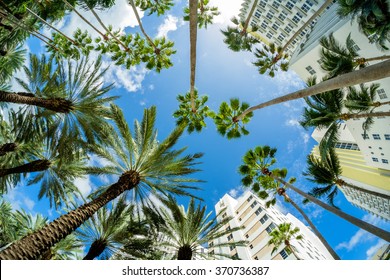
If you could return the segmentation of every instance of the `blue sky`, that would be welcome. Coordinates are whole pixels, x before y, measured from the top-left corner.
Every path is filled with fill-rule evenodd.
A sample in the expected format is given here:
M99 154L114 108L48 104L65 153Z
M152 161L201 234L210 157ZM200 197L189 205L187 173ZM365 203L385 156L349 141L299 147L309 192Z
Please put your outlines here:
M188 146L188 153L201 152L205 153L200 167L202 171L196 175L207 182L199 185L203 190L196 194L203 198L209 211L214 210L214 205L226 192L237 198L243 191L237 170L242 157L247 150L259 145L269 145L277 148L278 167L286 167L289 171L289 175L297 178L296 186L308 191L313 185L303 177L302 172L305 168L306 157L316 143L310 136L311 132L303 129L298 123L304 103L301 99L257 111L248 126L251 135L238 139L229 141L218 134L211 120L207 120L207 128L200 133L184 134L177 147ZM158 18L142 16L146 31L153 36L166 34L170 40L174 41L177 52L173 57L173 67L158 74L147 70L141 65L129 70L111 65L108 59L103 63L111 69L105 77L106 82L115 82L116 87L111 93L122 97L116 102L124 111L126 118L131 125L134 119L141 119L144 108L157 105L157 126L161 140L175 127L175 121L171 114L178 108L177 94L183 94L189 90L189 40L188 23L183 22L181 16L186 0L175 0L175 6L168 14ZM233 1L213 0L211 4L218 5L222 14L216 19L216 23L205 30L199 30L198 36L196 86L200 95L209 95L208 105L212 110L217 111L221 102L236 97L253 105L296 90L303 87L303 83L295 73L291 72L280 73L274 78L259 75L256 69L251 63L253 56L249 53L234 53L224 44L220 29L225 27L232 16L238 14L241 1ZM314 205L303 206L321 232L342 259L368 259L373 253L375 248L379 247L383 241ZM34 213L40 212L53 219L56 215L55 210L48 210L48 202L36 200L38 190L32 188L27 192L21 187L16 187L7 197L13 204L15 208L24 208ZM130 7L126 5L124 0L119 0L114 8L101 15L104 21L128 32L139 31ZM340 192L335 202L343 211L390 231L389 224L349 204ZM77 27L90 30L77 16L72 15L56 25L69 34ZM102 183L93 178L78 179L77 184L83 193L87 194ZM38 40L30 40L27 47L34 52L43 52ZM292 207L279 204L284 213L290 212L301 219ZM297 202L303 200L290 190L289 195ZM188 200L181 198L180 202L186 204ZM109 177L105 183L114 182ZM85 14L90 19L94 18L89 14Z

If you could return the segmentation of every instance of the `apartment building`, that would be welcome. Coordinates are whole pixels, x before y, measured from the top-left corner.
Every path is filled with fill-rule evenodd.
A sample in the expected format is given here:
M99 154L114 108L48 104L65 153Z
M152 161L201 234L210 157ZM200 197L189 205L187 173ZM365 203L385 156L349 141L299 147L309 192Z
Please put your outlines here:
M282 246L272 255L273 246L266 245L270 239L269 233L281 223L292 223L293 227L298 227L303 238L302 240L291 240L291 243L300 259L311 259L316 260L333 259L324 246L311 230L290 213L286 215L282 213L275 207L266 208L264 202L251 192L246 192L240 197L236 199L227 194L222 197L215 206L216 213L221 213L222 217L231 216L233 218L227 227L243 227L243 229L224 236L214 241L208 247L212 247L213 243L223 243L231 241L240 241L244 240L248 242L246 246L233 246L215 249L220 253L232 256L234 258L249 260L271 260L296 259L294 255L290 253Z

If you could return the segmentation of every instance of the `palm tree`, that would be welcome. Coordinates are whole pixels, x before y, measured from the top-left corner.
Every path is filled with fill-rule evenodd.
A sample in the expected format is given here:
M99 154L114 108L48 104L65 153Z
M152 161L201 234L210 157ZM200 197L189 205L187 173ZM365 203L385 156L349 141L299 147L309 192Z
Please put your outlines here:
M88 171L93 174L116 174L120 176L117 182L101 190L93 200L60 217L40 230L26 237L12 245L0 253L0 259L36 259L46 250L71 233L92 216L98 210L109 202L131 190L134 198L140 198L143 204L148 203L146 197L149 192L162 196L170 193L180 195L190 195L189 190L198 188L188 185L188 183L199 181L185 176L198 170L192 167L196 164L195 160L203 155L199 154L181 156L185 149L173 150L173 148L185 128L179 126L164 140L160 142L157 139L157 133L154 127L156 115L156 107L145 110L142 122L135 121L134 137L124 118L123 114L117 106L111 104L112 116L117 126L118 134L113 134L111 139L107 139L107 143L110 143L110 149L95 147L94 152L101 157L107 159L111 164L104 167L91 167Z
M143 11L149 10L149 14L147 15L151 15L155 13L159 16L164 14L172 8L174 4L172 0L135 0L135 5L141 9Z
M217 131L223 136L227 136L228 139L237 138L241 137L241 135L248 135L249 131L245 128L244 124L248 123L253 115L252 113L246 114L242 120L241 119L242 125L236 117L236 116L242 114L249 106L249 104L244 102L240 103L239 98L231 98L230 101L230 105L224 101L220 106L219 113L210 115L212 116L217 127Z
M389 50L387 45L390 40L390 6L387 0L362 0L358 1L338 0L338 14L343 17L348 17L352 16L352 20L356 18L360 29L368 38L371 43L375 43L382 49Z
M309 194L317 198L323 198L325 195L329 204L335 207L334 203L334 199L338 193L338 187L347 187L364 193L373 195L384 198L389 200L390 196L377 192L364 189L357 186L344 181L341 177L342 173L342 169L334 149L332 148L327 152L326 157L320 158L314 155L309 155L307 159L307 165L308 163L307 171L303 173L311 181L318 184L325 185L324 187L316 187L311 190Z
M245 22L240 22L237 18L233 17L231 21L234 25L235 23L235 27L228 26L226 30L220 30L225 37L224 41L228 46L228 48L236 52L243 50L246 51L251 51L253 45L259 42L259 40L250 34L257 31L259 27L253 25L249 27L249 26L240 30L240 26L245 26Z
M149 69L154 69L158 72L160 72L162 68L168 68L173 65L170 59L170 56L177 52L171 48L175 45L172 41L167 40L165 37L152 40L146 32L144 28L133 0L128 0L129 4L131 5L142 33L145 37L148 43L148 46L144 46L142 53L142 61L146 63L146 67Z
M210 7L208 6L209 2L209 0L199 0L197 8L198 9L197 14L197 22L198 28L206 27L206 30L208 25L213 23L213 18L221 13L218 11L218 7ZM189 7L185 7L184 10L184 18L183 16L184 21L189 21L190 19L190 11Z
M19 147L19 151L6 156L0 165L0 192L3 194L7 192L9 188L15 187L22 178L29 174L29 178L27 182L27 186L40 183L40 189L38 197L40 199L45 196L50 200L50 206L54 205L57 208L62 205L68 203L70 199L77 195L78 191L77 187L73 183L75 179L81 177L85 174L84 167L86 164L86 159L83 157L73 157L59 152L58 147L58 140L54 137L47 137L43 146L39 146L36 142L33 147L30 145L23 147Z
M3 200L0 206L0 220L1 224L8 227L4 227L5 231L1 230L1 237L0 248L6 245L14 242L35 231L40 229L48 223L48 219L40 214L34 216L27 213L24 209L13 211L10 203ZM46 251L41 258L43 260L56 259L58 260L73 259L77 258L77 254L81 252L81 243L77 241L73 235L70 235Z
M178 95L177 99L179 102L179 109L174 112L173 115L177 119L176 124L179 126L183 125L187 126L188 133L192 133L194 131L200 132L204 126L206 128L205 118L212 115L212 113L207 105L205 105L208 99L206 95L199 97L196 88L193 95L195 102L195 112L192 111L191 104L191 94L189 93L182 95Z
M275 154L277 150L268 146L263 147L259 146L248 151L243 158L244 164L248 167L240 168L240 172L247 175L242 178L242 182L250 186L256 180L260 181L264 178L268 177L291 189L305 198L310 201L358 227L375 235L387 241L390 241L390 233L386 231L354 217L338 209L327 204L287 182L283 178L279 176L281 168L271 171L269 168L276 163Z
M88 220L78 229L76 230L74 234L78 240L90 247L83 259L86 260L92 260L96 258L103 259L108 259L117 252L120 247L122 246L127 229L127 221L132 213L127 205L122 196L116 203L112 203L110 207L107 205L101 208Z
M227 228L232 217L221 218L221 214L211 219L212 212L206 213L206 206L201 207L201 205L196 206L193 198L191 199L186 212L183 206L179 206L177 202L172 196L164 201L164 207L159 207L166 225L161 232L168 237L167 241L160 244L175 253L173 258L180 260L191 260L197 257L206 258L217 256L222 256L232 258L232 256L224 254L217 253L213 250L214 253L210 254L204 253L201 249L202 244L209 243L215 240L240 229L241 227ZM227 242L215 243L209 250L217 248L232 246L245 246L245 241Z
M270 246L273 245L274 247L271 253L271 255L276 252L281 245L284 244L289 252L292 252L297 260L302 260L296 253L294 248L291 244L291 240L296 239L296 240L300 240L304 237L302 235L298 234L300 230L298 227L292 228L292 224L290 223L282 223L270 233L271 239L266 243Z
M264 74L267 72L270 77L275 77L275 71L279 70L286 71L288 70L288 64L287 60L288 56L286 53L281 55L281 47L276 47L274 43L270 43L269 46L265 45L262 45L261 48L262 49L256 48L255 55L258 59L253 64L257 67L260 74Z
M333 0L326 0L318 10L297 30L284 45L283 47L276 47L270 45L270 51L264 52L263 50L257 49L255 54L258 60L253 64L260 67L259 72L262 74L266 72L264 69L267 66L269 70L269 76L273 77L272 73L279 68L283 71L287 71L288 67L288 63L284 60L288 57L285 53L286 50L295 39L300 35L302 31L316 19L327 7L333 3ZM282 63L279 65L276 64L283 59Z
M276 149L272 149L268 146L257 147L255 152L249 150L243 159L244 164L239 167L240 174L244 176L242 179L242 184L247 187L251 187L254 192L262 199L267 199L271 194L271 198L265 203L266 207L276 204L276 194L283 197L285 202L290 203L303 217L334 259L339 260L340 258L316 227L311 220L301 208L291 198L287 193L285 186L269 177L265 177L258 173L258 170L266 169L275 163L274 156L276 152ZM272 172L277 176L284 179L287 175L287 170L284 169L280 170L277 169ZM293 184L296 179L291 177L289 180L289 184ZM257 161L253 161L252 156L260 155Z
M354 85L368 82L384 78L390 76L390 60L386 60L386 61L349 73L344 74L328 80L323 81L313 86L282 96L276 98L257 105L249 108L244 111L241 114L233 116L237 123L244 118L248 114L260 109L270 106L293 100L318 94L320 93Z
M19 46L7 45L2 48L2 52L0 55L0 85L3 85L9 82L9 81L17 70L18 70L23 66L25 58L25 55L26 51Z
M112 130L107 121L110 116L108 103L115 100L118 96L107 96L107 92L111 89L112 85L103 86L102 78L107 69L101 70L101 57L92 66L86 57L75 64L69 61L65 65L62 61L56 68L51 60L47 60L43 55L40 60L35 55L31 55L30 68L23 67L29 82L16 79L27 92L10 92L0 91L0 101L26 105L22 107L19 118L15 125L18 129L17 140L27 140L33 137L48 133L52 135L59 131L61 135L58 145L62 153L74 154L83 142L93 143L102 141ZM50 124L50 130L43 133L40 119L44 119L46 124Z
M340 90L333 90L333 91L321 93L313 96L304 98L308 106L309 107L304 108L303 119L299 122L304 128L315 127L322 129L326 129L326 133L320 143L320 147L321 155L324 155L330 148L334 147L338 139L338 129L341 123L351 119L368 118L390 116L390 112L385 111L381 112L345 113L344 104L344 93ZM364 131L368 128L367 124L371 124L372 121L362 126Z
M198 0L190 0L189 3L189 18L190 24L189 22L190 40L190 88L191 104L191 108L194 113L195 113L196 109L195 104L195 98L194 94L195 88L196 63L197 36L197 8Z
M390 59L390 56L386 55L375 57L370 58L366 58L360 57L358 53L355 48L355 43L351 38L351 34L348 35L346 41L345 46L341 45L334 37L332 33L327 37L323 36L320 40L321 50L320 59L319 63L322 69L328 73L328 78L332 78L342 74L366 67L368 62Z

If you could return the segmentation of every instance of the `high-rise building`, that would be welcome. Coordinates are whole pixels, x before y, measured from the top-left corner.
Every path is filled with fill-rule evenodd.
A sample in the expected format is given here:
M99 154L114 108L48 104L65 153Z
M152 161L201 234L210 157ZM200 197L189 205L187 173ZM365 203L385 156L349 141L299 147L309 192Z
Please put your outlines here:
M341 124L339 130L340 135L339 142L336 146L336 151L343 169L342 174L344 179L348 182L365 189L375 191L390 196L390 121L388 117L374 118L374 123L369 130L365 133L362 127L363 119L356 119L348 120ZM340 44L345 45L346 38L350 33L356 51L364 58L376 57L390 53L381 52L376 45L370 43L366 36L360 32L357 23L348 18L342 19L337 16L337 4L333 4L322 16L317 22L310 33L299 45L290 60L290 69L294 70L304 81L314 75L319 79L323 78L326 74L319 65L321 45L320 38L324 36L328 36L332 33L334 37ZM361 208L386 219L390 219L390 203L389 199L354 190L343 186L342 190L348 201ZM380 84L376 94L376 100L380 102L390 101L390 78L386 78L374 82ZM325 131L316 129L312 136L318 143L322 138ZM375 109L375 111L390 111L390 105L384 105ZM316 147L312 153L318 153Z
M216 249L218 253L222 253L236 258L248 260L269 260L296 259L294 254L288 252L283 245L272 255L273 246L266 245L270 239L269 233L281 223L290 223L294 226L300 229L299 233L303 236L303 240L291 240L292 246L300 259L333 259L325 247L312 231L291 214L284 215L275 207L266 208L264 202L251 192L246 192L236 200L226 193L215 206L216 213L221 214L221 218L229 216L234 217L226 227L243 227L242 229L214 240L213 243L218 244L225 243L231 241L247 241L247 246L233 246ZM209 244L210 249L214 244Z
M374 260L390 260L390 244L388 243L389 244L385 244L378 249L374 254L371 259Z
M256 25L259 29L255 35L263 42L268 45L272 42L279 46L283 46L289 39L318 9L325 1L323 0L291 0L287 1L283 0L259 0L255 11L254 12L250 21L250 25ZM256 0L244 0L240 12L239 17L242 22L246 20L255 1ZM287 49L286 52L291 55L299 43L310 29L310 25L297 37Z

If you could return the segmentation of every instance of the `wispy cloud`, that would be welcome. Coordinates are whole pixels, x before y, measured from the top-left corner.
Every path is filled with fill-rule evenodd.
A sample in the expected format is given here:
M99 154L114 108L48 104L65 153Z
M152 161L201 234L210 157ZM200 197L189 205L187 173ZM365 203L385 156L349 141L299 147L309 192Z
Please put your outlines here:
M211 0L210 2L210 6L217 6L220 13L221 14L214 18L214 23L222 25L226 25L230 23L230 19L234 16L238 17L239 11L241 7L243 0L228 1L224 0Z
M239 197L242 193L243 195L244 190L243 190L242 186L238 186L234 188L229 190L228 194L232 197L235 198Z
M79 190L83 196L84 197L88 196L93 188L93 185L91 181L89 176L85 176L83 177L82 177L75 179L74 183L75 185Z

